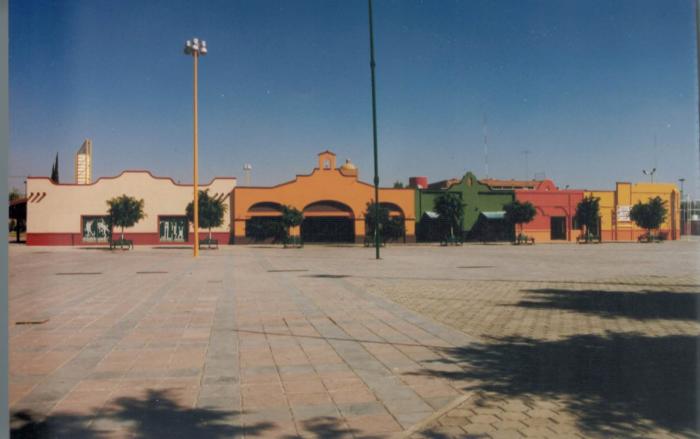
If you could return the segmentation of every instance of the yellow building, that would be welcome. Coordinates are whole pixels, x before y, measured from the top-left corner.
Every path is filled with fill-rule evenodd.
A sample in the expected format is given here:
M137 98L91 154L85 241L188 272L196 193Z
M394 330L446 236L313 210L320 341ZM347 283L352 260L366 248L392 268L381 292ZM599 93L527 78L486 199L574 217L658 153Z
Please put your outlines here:
M679 239L680 225L680 192L676 184L666 183L639 183L617 182L615 191L585 191L584 196L592 196L600 198L599 204L601 220L600 229L600 235L603 241L635 241L647 231L638 227L629 217L631 207L639 202L648 202L650 198L658 196L665 201L668 212L665 222L661 226L659 231L667 236L667 239Z

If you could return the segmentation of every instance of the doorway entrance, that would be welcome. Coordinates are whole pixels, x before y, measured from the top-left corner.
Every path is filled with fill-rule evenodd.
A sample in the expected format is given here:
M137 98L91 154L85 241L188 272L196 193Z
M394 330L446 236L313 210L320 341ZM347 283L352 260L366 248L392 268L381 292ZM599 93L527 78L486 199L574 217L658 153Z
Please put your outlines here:
M550 227L551 233L550 240L566 240L566 217L550 217Z

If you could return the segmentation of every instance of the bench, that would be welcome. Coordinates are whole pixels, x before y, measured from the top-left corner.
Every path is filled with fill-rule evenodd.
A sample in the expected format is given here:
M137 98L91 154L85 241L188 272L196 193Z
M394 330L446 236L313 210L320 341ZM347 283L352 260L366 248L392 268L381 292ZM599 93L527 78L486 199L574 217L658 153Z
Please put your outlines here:
M534 245L535 243L535 239L536 238L525 235L520 234L522 235L518 235L514 243L515 245L519 245L523 244L528 245Z
M662 232L658 234L652 234L646 233L638 237L638 242L649 243L651 242L660 243L664 241L668 238L668 234L666 232Z
M581 243L601 243L602 241L600 237L601 236L592 236L588 237L588 241L585 235L580 235L576 238L576 242L580 244Z
M375 246L375 242L373 237L365 237L364 242L364 247L371 247ZM380 240L380 247L385 247L386 243L384 240Z
M213 245L217 250L219 248L219 244L217 239L211 238L206 238L199 241L199 246L201 249L203 245L206 245L208 249L211 249Z
M109 246L110 250L117 249L115 248L119 247L123 250L126 245L127 250L128 249L133 249L133 240L121 239L114 240L110 239L109 242Z
M440 243L441 246L447 246L452 245L461 246L463 245L463 241L464 240L459 237L450 236L441 240Z
M302 248L303 246L303 241L302 241L300 236L290 236L283 241L283 247L286 248Z

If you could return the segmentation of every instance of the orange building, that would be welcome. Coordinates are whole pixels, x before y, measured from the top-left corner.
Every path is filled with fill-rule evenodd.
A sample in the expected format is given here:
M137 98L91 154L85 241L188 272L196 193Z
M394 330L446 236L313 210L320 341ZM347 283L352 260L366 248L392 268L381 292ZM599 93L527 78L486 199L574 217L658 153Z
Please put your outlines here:
M666 220L661 226L659 231L665 234L668 239L680 239L680 192L677 186L671 183L639 183L617 182L615 191L585 191L585 196L592 196L601 198L599 202L601 221L601 228L600 233L603 241L634 241L646 232L629 219L629 213L632 206L639 202L647 203L652 198L658 196L665 201L668 212Z
M249 243L254 241L253 226L267 220L273 220L281 216L280 212L283 205L289 205L303 212L304 220L299 230L291 233L300 235L305 242L341 241L350 242L363 242L365 235L365 213L367 206L374 198L374 186L358 180L358 168L348 161L336 169L336 155L328 150L318 154L318 165L309 175L298 175L294 180L270 187L237 187L233 190L232 197L233 234L235 243ZM388 208L392 216L400 216L404 219L405 229L405 240L410 242L415 241L415 198L413 189L379 188L379 203Z

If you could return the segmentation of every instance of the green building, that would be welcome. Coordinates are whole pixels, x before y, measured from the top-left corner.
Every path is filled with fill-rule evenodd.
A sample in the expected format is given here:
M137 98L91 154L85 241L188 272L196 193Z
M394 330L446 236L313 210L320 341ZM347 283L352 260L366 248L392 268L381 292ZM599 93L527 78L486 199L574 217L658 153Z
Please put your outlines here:
M473 173L468 172L461 179L450 179L431 184L424 188L417 187L415 192L416 200L416 236L419 241L437 241L441 239L446 230L444 222L440 220L439 216L434 210L434 202L436 198L447 192L456 193L461 198L464 209L462 225L463 239L468 240L494 241L511 240L513 231L504 221L504 206L514 200L514 191L510 189L496 189L478 180Z

